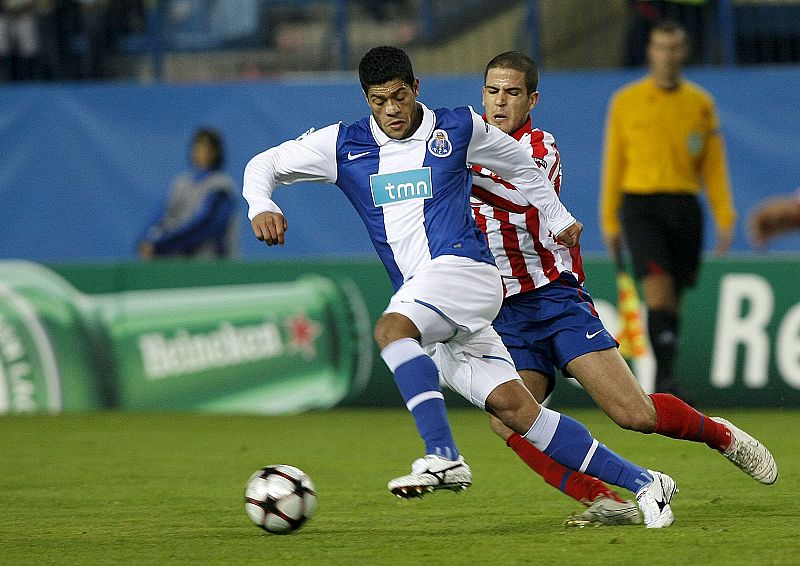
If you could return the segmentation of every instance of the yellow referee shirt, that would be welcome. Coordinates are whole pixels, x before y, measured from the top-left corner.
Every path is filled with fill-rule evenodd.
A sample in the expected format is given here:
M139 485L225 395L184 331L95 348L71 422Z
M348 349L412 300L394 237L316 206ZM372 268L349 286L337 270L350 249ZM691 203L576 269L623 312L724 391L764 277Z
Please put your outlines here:
M620 233L619 211L623 193L644 194L666 193L681 194L698 194L705 185L713 215L720 230L732 229L736 217L731 195L723 142L713 99L710 94L694 83L683 80L675 91L662 90L649 75L618 90L611 100L606 123L600 214L601 226L606 235L615 235Z

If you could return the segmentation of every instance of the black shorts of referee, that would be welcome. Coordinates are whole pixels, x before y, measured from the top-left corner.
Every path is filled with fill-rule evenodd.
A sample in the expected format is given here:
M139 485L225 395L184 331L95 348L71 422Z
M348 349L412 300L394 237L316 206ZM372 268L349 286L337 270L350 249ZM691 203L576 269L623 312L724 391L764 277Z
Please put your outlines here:
M692 194L658 193L645 195L624 193L621 209L621 222L624 239L630 254L636 278L640 280L648 275L668 274L672 276L678 293L695 284L697 280L703 242L703 214L698 197Z

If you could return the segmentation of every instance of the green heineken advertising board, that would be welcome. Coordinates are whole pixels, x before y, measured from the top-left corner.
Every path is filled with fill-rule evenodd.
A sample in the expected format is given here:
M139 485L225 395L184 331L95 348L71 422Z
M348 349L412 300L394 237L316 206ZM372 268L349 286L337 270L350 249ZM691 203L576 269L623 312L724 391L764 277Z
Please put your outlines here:
M677 374L701 406L752 406L797 408L800 404L800 257L786 257L767 259L755 258L709 259L703 265L697 287L688 291L685 296ZM615 295L613 266L604 261L586 262L587 286L598 304L601 316L611 330L616 327ZM654 362L650 353L643 359L630 362L638 379L647 388L653 384ZM573 391L563 392L566 403L576 399Z
M25 262L0 262L0 412L81 410L113 406L136 408L255 412L288 412L335 405L362 406L401 406L392 377L371 341L371 329L393 293L380 263L371 259L330 261L204 262L181 261L52 266L53 271ZM697 287L687 293L678 366L681 381L702 406L755 406L797 408L800 402L800 260L790 257L769 259L745 258L706 261ZM613 333L617 328L615 274L609 261L586 260L587 284L603 320ZM572 380L560 379L550 402L554 406L585 406L593 403ZM646 390L652 386L654 364L650 356L629 362ZM467 405L452 393L447 397L452 405Z
M320 276L304 276L291 283L257 284L124 292L89 296L79 292L54 272L28 262L1 262L0 267L0 412L9 413L95 409L114 406L128 409L205 410L219 412L281 413L331 407L363 386L370 370L363 360L371 356L369 325L358 295Z
M99 339L91 312L86 310L87 303L81 295L65 281L42 266L25 262L0 262L0 413L59 412L65 409L94 409L104 405L104 387L99 377L103 367L103 355L98 353Z

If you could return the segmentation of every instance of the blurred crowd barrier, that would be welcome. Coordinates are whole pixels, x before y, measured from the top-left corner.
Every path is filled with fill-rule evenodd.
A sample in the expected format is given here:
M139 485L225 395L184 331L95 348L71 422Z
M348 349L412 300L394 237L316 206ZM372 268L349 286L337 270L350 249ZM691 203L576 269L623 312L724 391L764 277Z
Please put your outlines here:
M679 20L690 32L693 48L692 63L699 65L736 65L794 63L800 62L800 0L609 0L601 3L578 0L270 0L3 0L0 4L0 81L105 79L188 81L254 79L295 72L352 71L365 50L377 44L392 44L407 48L421 73L480 72L488 59L503 50L516 49L530 53L546 69L584 69L634 67L643 64L643 47L649 27L662 16Z
M259 152L315 128L342 121L352 122L368 114L363 94L356 78L335 76L311 80L298 78L252 83L175 84L115 84L24 85L0 90L0 136L4 161L0 174L0 258L21 258L39 261L136 259L136 241L162 207L171 178L186 169L189 157L185 142L200 124L215 127L226 141L226 171L240 184L247 161ZM714 93L726 141L732 188L740 219L733 244L734 253L753 252L746 232L746 217L761 199L790 192L800 185L800 144L792 143L800 129L800 116L796 110L800 68L786 66L725 69L694 68L686 75ZM642 73L638 70L595 72L543 72L540 81L541 98L534 112L534 124L556 136L564 169L561 199L586 226L581 243L585 253L604 253L597 212L605 109L613 91ZM242 258L374 257L374 250L359 217L337 188L315 182L279 188L275 195L290 224L285 246L268 248L253 237L242 198L237 200ZM421 101L432 108L471 105L480 112L482 75L421 76ZM800 251L800 234L771 242L769 251ZM716 243L713 222L706 222L706 250ZM745 104L742 98L742 87L748 92Z

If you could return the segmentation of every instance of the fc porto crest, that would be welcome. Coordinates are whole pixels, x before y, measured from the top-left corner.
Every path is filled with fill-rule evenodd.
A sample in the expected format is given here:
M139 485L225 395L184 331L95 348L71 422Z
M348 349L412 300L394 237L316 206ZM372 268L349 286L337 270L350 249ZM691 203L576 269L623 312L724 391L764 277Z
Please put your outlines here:
M450 155L452 151L452 145L445 130L440 129L436 129L433 133L428 143L428 151L433 155L437 157L446 157Z

